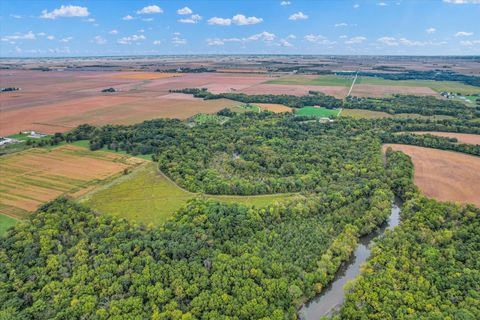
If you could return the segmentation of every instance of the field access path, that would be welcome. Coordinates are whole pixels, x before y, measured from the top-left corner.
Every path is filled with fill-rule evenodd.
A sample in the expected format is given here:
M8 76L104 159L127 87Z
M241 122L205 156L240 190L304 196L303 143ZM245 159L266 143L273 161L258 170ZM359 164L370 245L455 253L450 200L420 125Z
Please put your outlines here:
M353 80L347 95L347 97L350 96L350 95L352 91L356 81L358 77L358 70L355 75L355 76L354 80Z

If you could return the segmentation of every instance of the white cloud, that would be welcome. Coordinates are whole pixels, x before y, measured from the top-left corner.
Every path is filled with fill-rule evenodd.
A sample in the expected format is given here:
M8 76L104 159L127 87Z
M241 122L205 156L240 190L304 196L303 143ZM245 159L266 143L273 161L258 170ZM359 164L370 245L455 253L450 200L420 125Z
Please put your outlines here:
M102 45L106 43L108 41L102 37L103 36L98 35L94 37L91 42L95 43L99 45Z
M341 39L346 39L349 37L346 35L342 35L338 37Z
M96 21L94 18L89 18L84 21L89 22L91 22L92 23Z
M226 19L217 17L213 17L208 20L208 24L213 25L218 25L227 26L231 25L231 19L227 18Z
M156 45L160 45L161 44L161 40L156 40L152 42L154 43L152 44Z
M202 20L202 16L201 16L197 14L193 14L188 18L184 18L177 20L178 22L183 23L195 24Z
M282 6L286 6L291 4L291 2L289 1L281 1L280 4Z
M144 29L140 29L138 30L137 31L137 32L142 33L146 32L145 31Z
M252 25L257 24L263 22L263 19L254 16L248 17L242 14L237 14L230 19L230 18L223 18L215 17L211 18L208 20L208 24L215 25L229 26L229 25L233 24L241 26L246 25Z
M61 7L53 10L54 11L48 12L46 9L42 11L42 16L41 14L40 18L47 19L55 19L59 17L84 17L89 16L89 12L87 7L83 7L70 5L66 6L62 5Z
M290 42L285 39L280 39L279 41L279 45L283 47L293 47L293 46Z
M321 35L307 34L304 38L306 41L318 44L325 44L329 45L334 44L337 42L328 40L325 36Z
M242 14L236 14L232 19L232 23L239 25L250 25L257 24L263 22L263 20L262 18L258 18L254 16L248 17Z
M423 46L427 44L429 44L429 42L413 41L405 38L401 38L398 40L400 44L408 46Z
M264 31L264 32L257 34L251 36L247 38L248 40L253 41L261 40L264 41L273 41L276 37L276 35L275 34Z
M468 40L460 41L460 44L463 46L469 46L480 45L480 39L478 40Z
M10 16L16 19L20 19L24 18L24 16L15 14L13 14Z
M308 19L308 16L303 13L304 12L298 11L300 12L295 13L291 15L290 15L288 19L291 20L295 21L296 20L304 20Z
M377 4L380 6L387 6L387 4L385 2L381 2Z
M36 38L35 34L31 31L28 31L30 32L24 34L20 33L15 33L14 35L6 36L2 37L1 40L3 41L7 41L26 40L36 40Z
M383 44L390 46L398 46L399 44L396 39L397 38L385 36L384 37L378 38L377 41Z
M340 23L338 23L333 26L337 27L344 27L348 26L348 24L344 22Z
M189 8L187 7L183 7L183 8L176 10L177 14L184 15L192 14L194 12Z
M456 37L471 36L475 33L471 32L460 31L458 32L454 35Z
M291 34L287 36L286 39L296 39L297 37L295 35Z
M135 18L130 15L127 15L123 17L122 20L127 21L132 20Z
M37 33L37 36L43 36L41 37L48 35L44 32L39 32L41 33Z
M132 42L137 42L143 40L144 40L147 38L143 35L131 35L133 36L123 37L117 40L117 43L125 45L130 44L134 43Z
M224 41L218 38L208 38L207 40L206 38L207 45L211 46L215 46L224 45Z
M356 4L352 6L354 7L352 8L356 9L360 7L360 5L358 4Z
M67 43L73 39L73 37L65 37L67 38L62 38L60 41L60 42L65 43Z
M172 43L175 45L183 45L187 44L187 40L176 35L172 39Z
M114 29L110 31L109 34L117 35L118 34L118 30Z
M345 44L357 44L361 43L366 40L367 40L367 38L362 36L357 36L353 37L345 41Z
M155 19L151 18L142 18L142 21L149 22L153 21Z
M138 14L152 14L163 13L163 9L156 5L149 5L151 6L147 6L141 9L136 12Z
M432 27L428 28L425 30L428 34L432 34L436 32L436 29Z
M480 4L480 0L443 0L443 2L453 4Z
M50 35L45 38L49 40L53 40L56 38L52 35Z

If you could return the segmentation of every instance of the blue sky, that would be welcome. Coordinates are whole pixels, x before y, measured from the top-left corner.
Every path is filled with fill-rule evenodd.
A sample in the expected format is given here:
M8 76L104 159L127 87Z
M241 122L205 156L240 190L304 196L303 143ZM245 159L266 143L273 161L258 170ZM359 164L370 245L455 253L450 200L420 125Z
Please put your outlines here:
M437 55L480 55L480 0L433 0L411 1L404 0L354 1L301 1L297 0L283 1L250 0L224 1L217 0L177 1L23 1L2 1L0 17L0 56L5 57L65 56L153 54L205 54L209 53L230 54L354 54Z

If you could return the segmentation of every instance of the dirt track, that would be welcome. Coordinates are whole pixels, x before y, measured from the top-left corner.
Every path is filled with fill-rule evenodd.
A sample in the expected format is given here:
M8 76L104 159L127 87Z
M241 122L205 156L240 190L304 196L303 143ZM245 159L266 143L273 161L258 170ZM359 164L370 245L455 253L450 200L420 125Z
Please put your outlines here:
M480 157L473 156L460 153L420 147L406 145L392 144L385 144L384 149L391 147L395 150L401 151L409 155L412 159L415 169L414 179L416 184L425 195L443 201L451 201L463 203L473 203L480 208Z

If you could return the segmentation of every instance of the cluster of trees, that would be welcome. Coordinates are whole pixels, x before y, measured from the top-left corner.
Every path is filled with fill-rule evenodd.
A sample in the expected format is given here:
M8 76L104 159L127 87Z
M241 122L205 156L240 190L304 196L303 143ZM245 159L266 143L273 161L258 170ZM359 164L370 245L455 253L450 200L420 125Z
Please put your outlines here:
M377 77L389 80L424 80L447 81L457 81L469 85L480 87L480 76L466 75L450 71L440 70L421 71L413 70L408 70L410 71L402 72L388 73L370 72L364 71L358 72L358 76L362 76ZM353 73L346 73L342 72L341 74L355 74Z
M276 319L295 318L297 308L302 302L318 293L330 282L341 263L349 258L359 236L369 232L388 216L392 196L380 172L368 185L359 184L354 187L338 188L307 197L300 196L290 201L260 209L199 199L191 202L162 227L144 227L109 215L97 215L86 208L63 199L45 205L27 221L20 223L0 240L0 318L13 319L183 319Z
M205 88L185 88L187 89L171 90L173 92L191 94L198 98L202 98L206 100L215 99L220 99L224 98L246 103L270 103L281 104L295 108L301 108L305 106L311 106L316 105L327 108L333 109L342 107L342 101L331 96L328 96L316 91L311 91L309 95L302 96L286 95L275 95L271 94L259 95L249 95L242 93L225 93L215 94L210 92Z
M372 251L372 255L362 273L350 289L343 307L336 319L480 319L480 267L479 263L480 249L480 210L472 206L459 206L452 204L442 203L417 195L404 204L402 211L402 223L395 230L378 241Z
M395 143L412 145L424 147L428 147L437 149L454 151L480 156L480 145L466 144L458 143L458 140L455 138L444 137L428 134L420 134L404 133L398 134L386 133L382 135L382 141L385 143Z
M480 107L468 107L459 101L449 100L441 100L434 97L426 96L400 95L394 95L393 97L383 98L357 97L346 97L343 107L349 109L361 109L385 112L391 114L398 114L402 113L419 114L428 116L435 115L445 115L465 119L471 119L480 117Z

